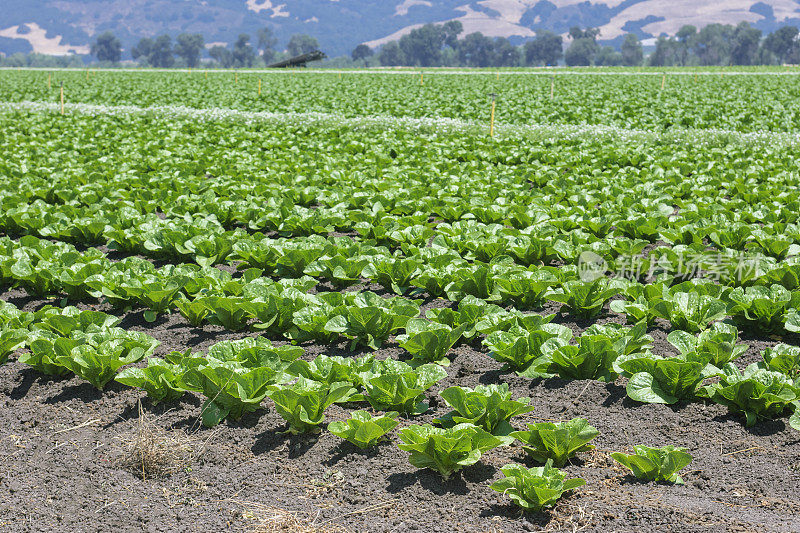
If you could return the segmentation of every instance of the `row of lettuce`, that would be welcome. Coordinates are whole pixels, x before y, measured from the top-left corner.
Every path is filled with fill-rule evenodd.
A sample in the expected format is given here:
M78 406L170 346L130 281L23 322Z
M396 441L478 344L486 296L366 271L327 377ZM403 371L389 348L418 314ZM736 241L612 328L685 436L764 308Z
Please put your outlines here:
M261 268L247 268L239 278L218 268L193 264L167 265L158 269L149 260L131 257L115 262L95 248L80 253L71 245L27 236L17 241L0 237L0 282L24 288L30 294L43 297L60 296L71 302L89 298L104 299L117 309L146 308L146 319L153 322L159 314L176 309L195 327L209 321L236 332L249 326L298 341L311 340L330 342L341 334L357 343L375 347L418 315L420 301L401 296L382 298L370 292L361 294L321 291L320 281L339 289L351 284L374 281L390 292L425 294L459 303L468 297L480 300L496 313L504 305L520 310L539 309L550 300L578 319L595 318L610 301L611 310L624 315L631 324L643 321L650 327L657 318L669 321L673 328L694 332L702 331L717 320L731 318L737 325L765 332L799 331L800 327L800 263L785 261L759 278L760 284L735 288L700 279L685 281L665 273L649 285L621 278L608 279L596 271L575 267L519 266L502 256L488 263L465 261L447 247L432 246L415 250L420 254L409 258L355 242L347 238L315 238L313 244L293 242L285 247L262 248L276 260L269 278ZM370 322L373 331L364 331L362 322Z
M119 319L97 311L47 307L29 314L6 302L0 311L0 360L25 347L18 360L49 376L77 375L101 390L111 380L144 390L153 403L178 401L187 391L205 396L201 417L206 427L258 410L268 397L292 433L320 432L327 408L335 403L351 406L367 403L373 411L353 410L349 419L328 424L328 431L363 449L374 446L398 425L397 415L413 416L427 412L426 391L448 375L442 366L420 361L377 360L373 354L352 358L321 356L309 361L301 358L304 348L292 345L276 346L264 337L220 342L210 347L207 354L172 352L163 357L151 357L159 342L146 334L118 329ZM800 349L782 344L763 352L763 362L751 364L742 373L731 362L747 348L737 344L736 328L720 322L696 336L677 330L669 338L681 355L664 359L649 352L643 322L633 328L595 325L571 345L572 331L538 315L513 315L485 339L493 357L506 363L506 371L525 367L520 375L610 381L620 374L628 377L628 395L640 402L671 403L680 400L705 399L727 405L731 411L744 413L748 425L795 410L789 423L800 430ZM579 452L589 451L598 431L581 418L559 423L532 423L526 431L514 431L511 419L534 410L529 398L512 398L507 384L467 387L452 386L439 393L452 411L428 424L406 426L398 432L399 447L409 452L412 465L438 471L445 479L462 468L476 463L484 452L519 441L528 455L545 466L529 469L514 463L502 468L505 477L491 486L524 508L535 510L554 503L563 493L584 484L580 478L570 480L558 469ZM692 460L687 451L669 445L659 449L636 445L634 454L614 453L612 457L644 480L682 483L678 472ZM401 339L403 346L442 349L454 341L409 330ZM484 317L472 321L473 330L486 329ZM460 324L457 336L466 332L467 324ZM702 386L711 377L719 379ZM146 365L133 365L145 359Z

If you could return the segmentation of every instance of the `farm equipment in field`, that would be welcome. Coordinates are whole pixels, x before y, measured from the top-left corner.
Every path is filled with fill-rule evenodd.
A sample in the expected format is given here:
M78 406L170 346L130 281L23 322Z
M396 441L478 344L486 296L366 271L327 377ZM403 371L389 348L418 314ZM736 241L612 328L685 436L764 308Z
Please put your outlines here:
M284 60L269 65L265 68L279 68L302 67L306 67L307 63L324 59L328 56L320 50L314 50L314 51L297 56Z

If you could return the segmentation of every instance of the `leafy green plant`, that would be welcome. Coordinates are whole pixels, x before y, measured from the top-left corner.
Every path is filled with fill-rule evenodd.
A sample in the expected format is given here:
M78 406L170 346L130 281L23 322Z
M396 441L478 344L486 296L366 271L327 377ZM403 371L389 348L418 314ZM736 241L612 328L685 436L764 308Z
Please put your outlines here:
M584 485L586 481L580 478L566 479L566 474L552 466L552 461L548 459L543 467L527 468L518 464L510 464L500 468L505 477L493 483L490 488L507 496L517 505L527 511L539 511L544 508L553 506L565 493Z
M447 376L446 371L438 365L432 364L427 364L414 368L403 362L388 359L381 361L375 361L371 369L360 374L361 383L364 389L367 400L374 409L387 411L395 410L405 414L420 414L428 410L428 405L422 401L424 392L434 384Z
M289 433L295 434L321 431L318 426L324 421L324 411L332 404L350 394L352 386L348 383L337 383L331 384L315 382L301 376L294 384L271 390L267 394L274 403L276 410L281 417L289 423Z
M78 376L88 381L98 389L102 389L110 381L114 378L120 368L129 364L134 363L151 354L159 342L143 333L114 329L86 335L81 339L83 343L72 348L69 354L56 355L56 363L68 369Z
M652 403L673 404L682 399L689 399L693 398L697 389L701 383L708 375L705 371L710 357L699 356L693 352L679 357L663 358L648 354L630 357L617 362L617 366L622 369L622 373L629 378L626 387L627 394L631 399L644 403Z
M265 366L253 368L246 368L235 362L224 362L210 358L191 361L188 367L184 366L184 370L178 385L187 390L200 392L207 398L202 408L202 424L207 427L213 427L228 417L238 419L246 413L257 410L269 391L284 379L283 370Z
M775 347L765 349L762 353L763 365L767 370L783 373L791 378L796 379L800 377L800 347L785 344L781 343L774 346Z
M621 354L621 350L607 337L603 335L583 335L578 340L578 345L559 345L550 355L550 362L547 371L568 379L593 379L601 381L610 382L617 378L617 374L613 369L613 364Z
M559 347L567 344L572 337L572 332L567 326L552 324L542 324L540 327L528 330L518 325L507 331L496 331L489 334L483 342L490 350L489 356L499 362L503 363L509 368L527 377L546 377L548 368L551 362L550 355Z
M374 360L374 356L370 355L355 359L336 356L332 357L322 354L310 362L300 359L291 363L287 369L288 374L333 386L339 384L350 384L351 390L335 402L342 403L353 401L363 401L363 395L359 394L355 387L360 384L360 373L369 370Z
M630 469L635 477L642 480L678 484L685 483L678 472L692 462L692 457L685 449L668 445L661 448L653 448L637 444L634 448L634 454L626 454L619 452L612 453L611 457L626 468Z
M246 298L239 297L208 296L197 301L202 301L209 311L209 318L207 319L210 323L221 326L230 331L238 331L246 328L252 316L248 308L245 304L249 302Z
M19 357L19 362L30 365L35 370L44 374L54 376L63 376L69 373L69 369L57 362L59 357L69 357L73 348L77 347L82 342L71 339L59 337L44 338L40 337L29 342L30 353L22 353Z
M658 317L668 320L675 328L695 333L706 329L712 322L724 318L727 314L725 303L715 297L694 291L683 292L677 291L654 304L654 310Z
M29 333L29 331L25 329L2 329L0 332L0 365L1 365L7 362L9 356L13 353L27 341Z
M398 256L377 256L363 269L363 275L386 288L391 290L396 294L404 294L411 289L411 282L421 271L422 264L415 258L405 258Z
M591 450L594 446L587 444L599 435L599 431L582 418L573 418L572 420L558 423L545 422L528 424L528 430L512 432L510 436L521 441L524 449L532 458L541 463L552 462L556 467L563 467L569 459L579 453Z
M178 385L182 371L179 365L172 364L160 358L150 357L147 362L147 366L143 368L130 368L123 370L116 375L115 380L127 386L143 389L154 405L163 402L168 403L178 400L186 391Z
M696 336L680 330L671 331L666 340L676 347L685 359L690 354L697 354L697 359L708 356L710 363L716 366L721 366L738 358L748 349L748 345L737 345L738 337L738 330L735 326L722 322L716 322Z
M404 327L409 320L419 315L419 306L417 302L398 297L391 299L385 299L372 292L358 293L348 304L344 313L331 317L325 326L326 331L339 333L352 340L351 349L360 344L376 349L393 333Z
M403 443L397 445L400 449L410 452L409 462L418 468L430 468L440 473L446 481L453 473L477 462L483 453L500 446L508 445L512 439L494 436L479 427L468 423L464 423L445 429L435 427L428 424L422 425L412 425L399 431L399 436Z
M705 386L702 390L702 395L719 404L724 405L732 412L745 414L746 426L751 428L759 419L774 418L782 414L800 399L800 388L786 374L765 369L757 363L749 364L742 373L733 363L728 363L722 369L719 382Z
M411 318L406 324L405 333L396 337L400 346L410 353L413 357L411 364L417 365L428 363L435 363L448 367L450 362L446 357L447 352L460 338L467 325L465 324L455 328L442 324L422 319Z
M547 293L546 297L550 300L564 304L564 306L569 312L577 317L584 319L592 318L600 313L604 304L619 292L617 287L604 278L599 278L592 281L581 281L577 280L564 282L559 289Z
M351 418L345 421L331 422L328 426L328 431L358 447L364 449L374 446L384 438L386 434L396 427L399 423L394 419L398 416L398 412L387 412L383 416L375 417L366 411L359 410L351 412Z
M441 418L433 421L446 427L464 423L471 423L485 430L494 435L505 436L514 430L509 423L510 418L535 410L530 404L530 398L520 398L512 401L508 384L504 384L478 385L475 389L455 386L446 389L439 394L454 410Z
M797 309L800 304L800 291L792 293L780 285L775 284L770 287L766 287L758 285L745 288L740 287L733 290L728 296L730 302L728 312L740 323L753 325L765 331L773 331L780 330L784 324L786 312L791 309Z

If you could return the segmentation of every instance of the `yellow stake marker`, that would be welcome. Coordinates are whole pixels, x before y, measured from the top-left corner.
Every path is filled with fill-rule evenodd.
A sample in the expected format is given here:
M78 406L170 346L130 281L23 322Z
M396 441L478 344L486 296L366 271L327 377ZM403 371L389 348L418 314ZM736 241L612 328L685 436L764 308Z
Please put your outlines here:
M205 71L205 78L207 81L208 77L208 73L209 72Z
M698 81L697 80L697 75L695 72L694 77L694 82Z
M665 85L666 74L665 76L665 73L662 77L661 90L663 90Z
M60 94L61 108L61 115L64 115L64 90L63 81L61 84Z
M554 75L551 79L550 97L551 101L554 97L554 82L555 78Z
M497 72L496 74L496 78L499 82L499 72Z
M423 72L420 72L420 85L424 85L424 83Z
M494 133L495 109L496 105L496 104L493 100L492 104L491 113L490 133L490 137L493 137Z
M261 96L262 90L262 82L260 78L258 81L258 95Z
M238 84L238 72L235 72L235 84Z

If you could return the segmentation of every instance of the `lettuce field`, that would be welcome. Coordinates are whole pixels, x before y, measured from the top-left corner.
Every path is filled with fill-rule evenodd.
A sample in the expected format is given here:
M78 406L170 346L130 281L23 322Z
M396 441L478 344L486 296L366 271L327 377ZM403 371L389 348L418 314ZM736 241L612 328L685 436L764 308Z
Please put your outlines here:
M800 88L798 72L471 72L259 72L25 71L0 71L0 531L457 531L784 532L800 530Z

